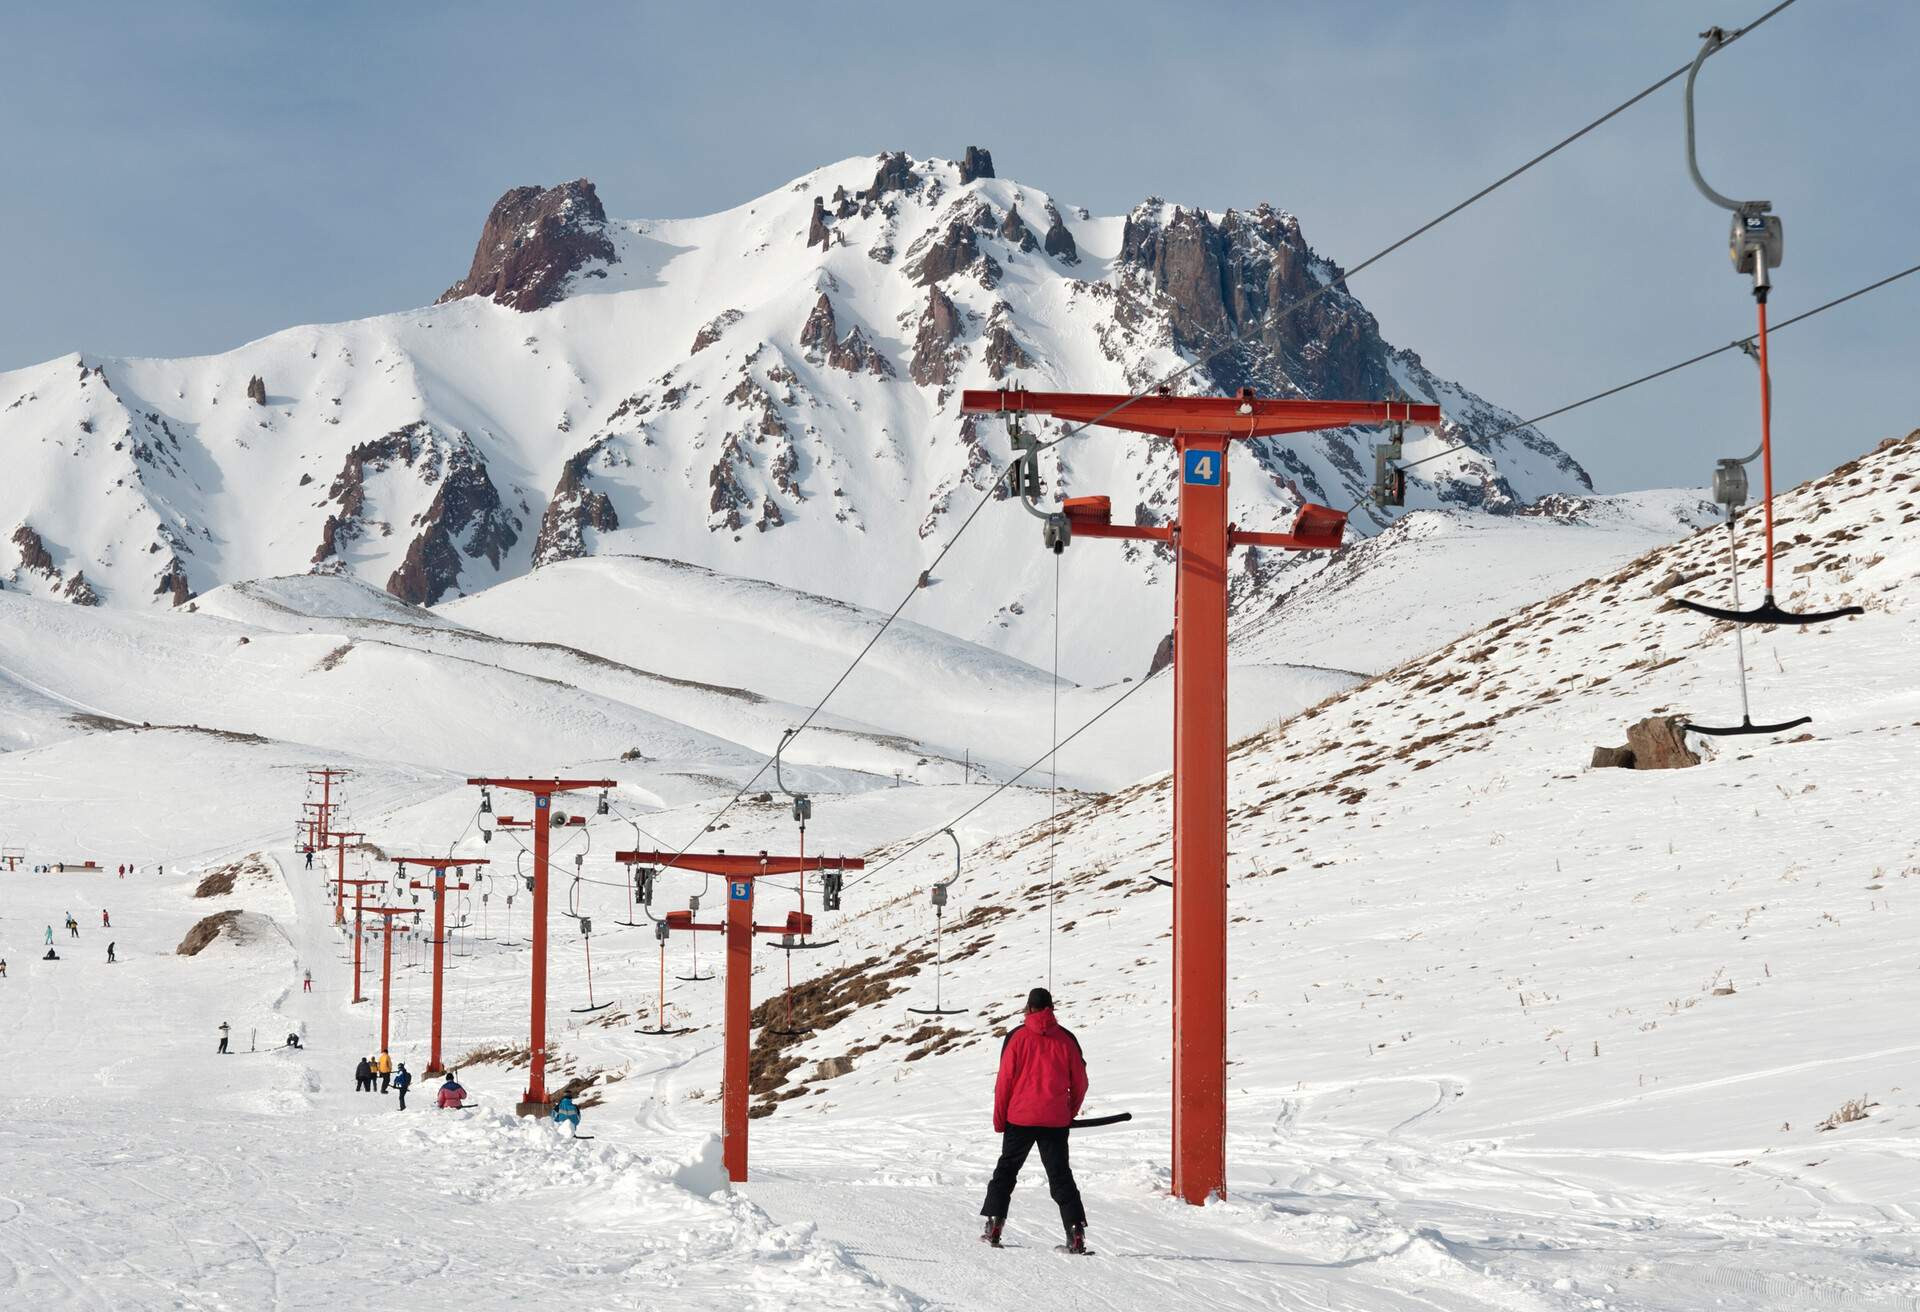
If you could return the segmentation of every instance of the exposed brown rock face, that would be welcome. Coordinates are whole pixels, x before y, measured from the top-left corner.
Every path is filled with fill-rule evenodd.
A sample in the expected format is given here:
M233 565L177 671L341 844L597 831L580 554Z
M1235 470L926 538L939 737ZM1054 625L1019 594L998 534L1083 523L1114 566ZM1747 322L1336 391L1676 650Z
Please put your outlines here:
M191 928L176 949L176 955L192 956L197 955L217 939L223 932L236 939L240 938L239 920L243 913L240 909L230 909L205 917Z
M728 327L744 318L743 312L737 309L727 309L711 320L698 331L691 347L690 354L696 354L719 341Z
M855 201L847 192L844 186L837 186L833 198L833 214L838 219L847 219L858 212L858 207Z
M85 577L83 570L77 570L62 590L62 595L75 605L92 607L100 604L100 597Z
M959 310L936 284L929 288L929 300L920 322L909 372L912 380L921 385L947 385L955 380L958 353L951 349L961 332Z
M799 340L811 359L822 360L829 366L850 373L867 372L880 377L894 377L895 371L882 353L867 338L858 324L842 338L838 336L834 311L830 298L823 291L802 330Z
M579 558L586 555L584 530L610 531L618 528L618 519L611 502L605 494L588 487L589 467L605 446L608 439L603 438L573 455L566 463L544 516L534 549L532 563L537 568L554 561Z
M868 200L877 200L888 192L911 190L919 184L919 178L912 171L910 162L905 151L883 154L874 181L865 194Z
M1344 292L1320 297L1302 311L1285 309L1319 291L1314 259L1295 218L1264 205L1244 214L1229 210L1217 226L1204 212L1176 208L1164 225L1158 218L1159 203L1150 201L1127 217L1120 260L1143 271L1153 289L1166 297L1177 344L1193 351L1230 347L1210 361L1207 367L1221 391L1251 385L1264 392L1280 391L1283 378L1312 396L1380 397L1392 394L1395 383L1374 317ZM1339 270L1327 265L1325 274L1339 284Z
M523 186L507 191L495 205L485 224L468 275L441 295L440 303L476 294L521 311L539 310L561 299L571 276L594 261L617 262L617 254L608 233L606 215L591 181L581 179L549 188Z
M170 558L167 568L159 577L153 595L172 595L172 605L178 606L193 599L197 594L192 590L185 565L177 554Z
M427 512L419 521L421 528L401 566L390 576L385 590L414 605L431 605L458 587L462 551L469 558L485 557L496 570L518 538L485 465L469 442L463 440L449 452L445 476Z
M1174 635L1170 632L1162 638L1156 648L1145 676L1150 677L1172 664L1174 653Z
M984 355L991 376L996 380L1003 379L1010 370L1032 366L1031 358L1014 336L1008 324L1011 312L1005 301L996 304L989 320Z
M267 405L267 395L264 381L262 377L255 375L250 378L247 389L247 395L255 404L263 406Z
M960 163L960 180L963 185L971 182L978 178L992 178L996 176L990 151L976 146L968 146Z
M1048 230L1043 241L1043 248L1046 253L1067 264L1078 264L1077 245L1056 209L1050 202L1047 207L1047 213L1050 221Z
M21 554L21 567L45 574L57 582L61 575L38 532L29 525L23 523L15 529L11 540Z
M998 230L1001 235L1023 252L1036 250L1039 244L1020 216L1016 205L1009 209Z
M433 604L458 586L462 554L472 558L486 557L495 568L517 540L517 522L504 508L480 454L463 431L454 438L444 437L422 420L352 448L328 495L339 501L339 510L328 517L312 563L318 567L337 557L344 546L364 533L365 481L367 474L400 463L416 469L424 484L439 486L428 509L414 521L419 530L402 563L391 575L385 589L411 604Z
M939 238L931 244L910 271L916 282L922 285L932 285L984 259L983 270L992 260L984 256L977 239L973 223L963 216L952 220ZM993 282L983 276L983 282L990 286Z
M814 198L814 206L811 216L807 242L809 249L817 244L824 249L830 244L831 232L826 221L825 200L817 194Z

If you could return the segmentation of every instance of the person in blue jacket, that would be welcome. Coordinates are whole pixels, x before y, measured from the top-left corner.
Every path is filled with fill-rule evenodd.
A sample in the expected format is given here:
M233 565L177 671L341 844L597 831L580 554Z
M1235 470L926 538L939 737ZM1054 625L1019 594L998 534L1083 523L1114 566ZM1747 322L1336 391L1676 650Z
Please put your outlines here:
M563 1095L556 1104L552 1113L552 1121L557 1124L568 1123L577 1134L581 1117L580 1112L571 1095Z

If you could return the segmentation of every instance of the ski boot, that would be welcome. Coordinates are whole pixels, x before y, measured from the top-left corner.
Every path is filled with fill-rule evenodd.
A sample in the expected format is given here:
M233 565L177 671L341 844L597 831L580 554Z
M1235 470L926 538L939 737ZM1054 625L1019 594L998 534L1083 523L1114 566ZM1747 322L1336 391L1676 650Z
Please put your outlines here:
M988 1216L981 1237L982 1242L996 1248L1002 1247L1002 1234L1006 1218Z
M1075 1255L1092 1255L1092 1250L1086 1246L1085 1223L1077 1223L1067 1227L1065 1244L1057 1246L1057 1251Z

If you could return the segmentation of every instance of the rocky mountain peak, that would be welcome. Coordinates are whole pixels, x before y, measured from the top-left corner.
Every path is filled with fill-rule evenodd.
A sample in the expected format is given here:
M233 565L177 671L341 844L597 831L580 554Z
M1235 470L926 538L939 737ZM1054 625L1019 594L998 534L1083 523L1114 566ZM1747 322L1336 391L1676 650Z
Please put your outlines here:
M960 180L963 185L981 178L992 178L996 176L990 151L976 146L968 146L960 163Z
M579 179L552 187L522 186L507 191L495 204L484 225L468 275L440 296L437 303L478 295L523 312L544 308L562 298L571 277L595 262L616 263L619 257L608 234L607 217L592 181Z

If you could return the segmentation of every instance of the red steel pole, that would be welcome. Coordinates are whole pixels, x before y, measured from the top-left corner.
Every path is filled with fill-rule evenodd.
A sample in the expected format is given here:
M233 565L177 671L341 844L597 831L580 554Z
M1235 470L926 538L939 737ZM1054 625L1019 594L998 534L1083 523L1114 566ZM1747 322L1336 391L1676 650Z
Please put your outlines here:
M336 925L344 923L344 887L347 882L344 871L345 846L347 838L365 838L365 833L337 832L331 836L337 840L337 868Z
M754 930L752 917L755 882L751 877L736 877L728 881L727 949L724 1030L722 1158L730 1181L746 1181L748 1168L748 1090L750 1073L751 981L751 952Z
M1228 520L1224 438L1183 434L1175 438L1183 469L1177 539L1174 642L1173 897L1172 1183L1174 1194L1195 1205L1225 1191L1227 872L1226 752Z
M448 889L465 890L471 886L464 881L450 886L445 882L448 868L489 864L485 859L452 859L395 857L396 864L403 867L410 864L426 866L433 869L433 882L430 886L417 881L410 881L410 886L417 889L431 887L434 906L433 970L430 1058L425 1074L429 1076L442 1073L442 1033L445 926L445 894Z
M381 885L384 881L376 880L342 880L340 888L343 894L345 885L352 884L355 888L354 927L354 989L352 1003L364 1002L361 992L362 956L362 915L364 908L364 888Z
M547 1109L545 1078L547 1038L546 1029L546 996L550 831L553 812L551 804L554 794L584 789L609 789L617 786L616 780L593 780L469 778L469 786L508 788L533 794L534 802L533 828L534 832L532 926L533 944L531 975L530 1055L528 1083L525 1095L516 1109L518 1115L542 1115Z
M395 931L394 916L404 914L419 915L416 908L375 907L367 909L383 917L383 982L380 1051L387 1052L390 1047L390 1009L392 970L392 940Z

